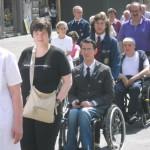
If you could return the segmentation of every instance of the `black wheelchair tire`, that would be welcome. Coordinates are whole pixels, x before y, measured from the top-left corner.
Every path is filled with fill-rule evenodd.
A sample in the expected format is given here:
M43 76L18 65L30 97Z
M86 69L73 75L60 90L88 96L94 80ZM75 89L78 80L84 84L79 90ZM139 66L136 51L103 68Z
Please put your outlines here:
M66 134L67 130L66 125L66 120L64 120L66 119L62 120L59 134L59 140L58 138L59 142L58 140L59 148L59 150L63 150L64 148L65 143L66 145Z
M109 109L107 113L105 122L104 135L107 143L110 150L120 150L122 149L125 138L126 131L124 118L122 113L120 109L115 105L112 105ZM114 139L113 131L114 133L113 128L113 122L116 116L115 117L116 113L118 115L121 122L121 127L120 125L121 131L121 137L120 141L121 140L118 146L115 143L114 145L114 141L113 137Z
M150 126L150 114L143 113L141 116L141 121L143 129L144 128L148 128L146 127Z

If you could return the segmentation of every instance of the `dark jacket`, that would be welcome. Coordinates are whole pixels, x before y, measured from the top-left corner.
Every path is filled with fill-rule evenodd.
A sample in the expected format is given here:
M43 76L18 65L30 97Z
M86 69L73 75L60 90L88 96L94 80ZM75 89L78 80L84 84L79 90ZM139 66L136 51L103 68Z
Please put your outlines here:
M78 45L81 41L82 40L88 37L89 35L90 30L90 26L88 22L87 20L86 22L86 20L82 18L79 23L76 23L75 20L70 20L72 21L68 22L68 32L72 31L76 31L79 35Z
M84 67L83 63L76 67L73 71L73 84L71 89L69 93L69 98L70 104L73 100L77 99L80 101L88 100L89 101L96 101L97 105L98 106L95 106L98 112L101 111L101 107L110 106L111 102L112 103L114 91L113 88L113 80L110 69L109 67L97 61L96 62L95 68L92 75L91 76L90 80L88 80L84 77L83 68Z
M103 41L101 41L100 47L101 45L100 50L101 50L100 53L99 59L96 59L99 61L109 66L110 66L112 73L113 76L115 80L117 79L119 74L120 68L120 58L121 58L119 46L118 42L115 38L110 36L106 34ZM90 38L95 41L96 41L95 38L95 33L91 33Z

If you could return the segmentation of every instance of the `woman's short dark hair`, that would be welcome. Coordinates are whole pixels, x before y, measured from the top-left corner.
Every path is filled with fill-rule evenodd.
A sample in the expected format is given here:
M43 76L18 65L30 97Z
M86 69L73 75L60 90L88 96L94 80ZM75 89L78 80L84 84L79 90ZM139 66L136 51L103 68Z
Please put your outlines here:
M80 44L81 49L82 48L82 44L85 43L91 43L93 45L94 51L97 47L96 42L93 40L89 38L85 38L87 39L83 39Z
M78 41L79 37L78 33L75 31L70 31L67 35L71 37L74 42L77 41Z
M39 31L46 30L48 32L49 38L51 35L51 24L48 19L44 18L38 18L34 20L33 20L30 26L30 32L33 37L33 31Z

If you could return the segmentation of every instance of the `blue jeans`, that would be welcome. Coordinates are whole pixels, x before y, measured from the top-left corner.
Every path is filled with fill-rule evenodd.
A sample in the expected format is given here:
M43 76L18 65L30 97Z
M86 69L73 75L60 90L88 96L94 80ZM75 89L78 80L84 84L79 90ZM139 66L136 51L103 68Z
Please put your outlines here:
M88 108L71 109L69 113L68 126L67 144L65 146L65 150L77 150L77 138L78 126L80 130L80 134L82 146L84 150L93 150L93 140L92 136L91 119L94 117L96 117L96 109L91 107L86 107Z

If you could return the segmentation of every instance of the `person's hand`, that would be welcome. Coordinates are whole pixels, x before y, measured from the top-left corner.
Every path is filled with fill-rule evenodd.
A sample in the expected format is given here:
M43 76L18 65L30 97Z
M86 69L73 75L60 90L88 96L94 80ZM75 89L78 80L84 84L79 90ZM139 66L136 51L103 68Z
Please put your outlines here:
M128 83L129 81L125 75L121 74L120 73L118 79L119 77L120 81L121 79L125 87L128 87Z
M83 107L93 107L93 103L88 101L84 101L80 103L80 106Z
M78 100L74 100L72 103L72 107L75 108L80 108L80 101Z
M23 133L22 123L18 123L17 121L15 122L14 123L14 124L12 128L12 137L14 141L13 141L15 145L17 143L22 139Z
M132 85L134 81L133 77L132 79L131 77L128 81L128 86Z

